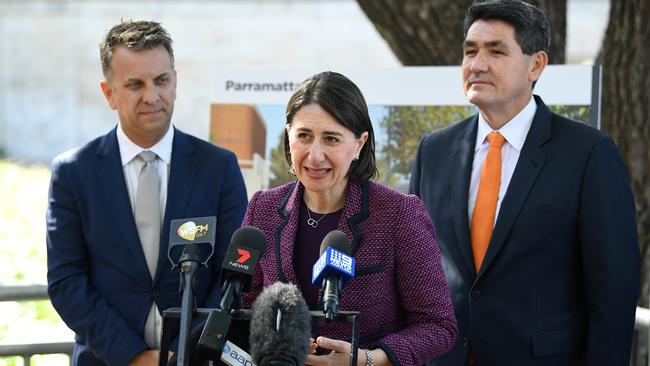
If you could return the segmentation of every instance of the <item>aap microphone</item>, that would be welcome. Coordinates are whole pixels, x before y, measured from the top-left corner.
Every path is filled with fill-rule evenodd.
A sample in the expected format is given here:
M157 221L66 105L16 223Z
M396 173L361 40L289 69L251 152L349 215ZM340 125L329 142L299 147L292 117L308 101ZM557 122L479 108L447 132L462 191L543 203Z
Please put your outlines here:
M295 285L277 282L262 291L253 304L249 338L251 354L256 365L261 366L296 366L303 365L309 351L309 340L311 331L310 314L306 303L301 293Z
M354 277L355 260L351 255L352 249L346 235L341 230L335 230L328 233L323 240L320 247L321 256L313 266L312 283L320 287L324 288L323 303L323 308L326 320L331 321L333 317L338 311L340 292L350 279Z

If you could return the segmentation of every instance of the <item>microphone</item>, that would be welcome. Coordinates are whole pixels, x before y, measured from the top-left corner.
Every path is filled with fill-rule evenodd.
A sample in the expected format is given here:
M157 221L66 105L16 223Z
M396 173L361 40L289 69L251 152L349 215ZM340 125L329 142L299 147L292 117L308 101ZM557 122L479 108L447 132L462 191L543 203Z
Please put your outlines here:
M225 255L222 267L221 278L224 283L221 302L221 308L230 311L233 306L233 302L237 301L237 306L241 306L241 293L249 289L254 271L261 255L264 253L267 244L266 239L262 231L257 228L250 226L246 226L238 229L234 232L229 246Z
M170 235L168 249L167 253L168 259L172 265L172 272L183 260L187 260L186 254L189 249L192 253L192 258L203 267L207 267L207 264L214 252L215 239L216 235L216 217L211 216L207 217L202 217L182 219L175 219L170 221ZM183 251L179 258L177 247L182 247ZM207 255L201 255L206 252L210 254Z
M303 365L309 351L309 340L311 332L311 318L307 305L301 293L295 285L277 282L264 289L253 304L249 340L251 353L254 363L258 366L296 366Z
M326 321L332 321L334 316L338 311L340 292L354 275L355 261L351 255L352 249L346 235L341 230L335 230L328 233L323 240L320 247L321 256L313 266L312 283L324 289L323 302L323 308Z
M180 290L182 294L178 352L177 363L181 365L189 365L191 356L190 337L192 314L195 308L194 295L197 269L201 266L207 267L207 263L213 255L214 250L216 217L197 217L199 218L178 219L172 220L170 224L170 237L167 255L172 265L172 272L176 267L180 267ZM174 248L182 245L183 250L177 262L172 257ZM209 253L205 258L201 258L200 244L207 244L207 249Z
M258 229L251 226L246 226L238 229L233 233L230 243L225 255L221 273L221 278L223 282L221 297L220 308L211 311L206 321L197 345L200 354L217 360L223 354L226 343L226 338L232 319L231 310L240 309L242 304L241 296L244 291L248 290L257 264L267 245L265 235Z

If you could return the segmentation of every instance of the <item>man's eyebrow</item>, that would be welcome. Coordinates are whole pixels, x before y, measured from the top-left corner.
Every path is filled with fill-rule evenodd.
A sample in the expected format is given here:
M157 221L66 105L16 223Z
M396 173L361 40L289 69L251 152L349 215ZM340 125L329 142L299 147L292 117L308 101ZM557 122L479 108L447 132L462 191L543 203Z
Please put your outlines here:
M171 74L168 72L164 72L155 77L155 79L159 79L160 78L169 76Z
M131 77L126 79L125 84L132 83L138 83L142 82L142 80L138 78L135 78Z
M488 47L494 47L506 49L508 48L507 44L505 42L498 40L493 40L495 41L490 41L483 43ZM465 40L463 44L463 47L474 47L478 46L478 42L470 40Z

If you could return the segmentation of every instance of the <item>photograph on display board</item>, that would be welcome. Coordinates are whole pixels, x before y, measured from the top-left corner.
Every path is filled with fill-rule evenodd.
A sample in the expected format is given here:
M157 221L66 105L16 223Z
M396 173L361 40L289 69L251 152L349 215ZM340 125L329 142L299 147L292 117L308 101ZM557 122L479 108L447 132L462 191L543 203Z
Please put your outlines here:
M247 188L249 197L257 191L275 187L294 180L285 159L283 147L286 103L292 93L285 87L289 82L238 84L247 86L238 97L225 103L215 101L210 106L209 141L234 152L237 156ZM442 105L438 102L423 106L421 98L414 98L413 106L404 102L410 93L415 95L413 85L402 84L404 92L394 92L400 88L385 88L391 83L385 69L374 73L365 73L355 79L354 74L350 77L359 86L367 101L376 140L375 145L378 173L374 180L404 192L408 191L410 173L420 141L425 135L477 113L477 108L463 100L464 105ZM553 112L597 127L591 119L589 104L548 104ZM376 104L377 99L386 100L375 96L379 87L391 90L390 95L395 95L396 104ZM216 99L221 100L227 99L228 93L236 89L228 77L224 77L222 94ZM284 79L300 80L311 73L300 70L291 73ZM271 75L279 79L277 71L256 70L258 80ZM433 68L421 68L422 77L416 79L426 83ZM437 87L450 90L451 85L440 85ZM291 85L297 86L299 82L291 81ZM283 86L274 90L273 85ZM429 83L421 89L430 88ZM221 72L222 76L229 72ZM545 98L549 97L543 92Z

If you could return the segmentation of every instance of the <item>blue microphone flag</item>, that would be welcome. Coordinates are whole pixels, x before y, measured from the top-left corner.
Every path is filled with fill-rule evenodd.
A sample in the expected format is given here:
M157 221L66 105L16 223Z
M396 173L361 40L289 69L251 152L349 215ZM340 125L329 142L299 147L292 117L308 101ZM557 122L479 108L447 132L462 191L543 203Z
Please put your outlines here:
M331 247L327 247L325 251L313 266L312 275L312 283L320 287L322 286L323 279L329 274L335 273L341 276L343 288L347 284L350 279L354 277L355 258Z

